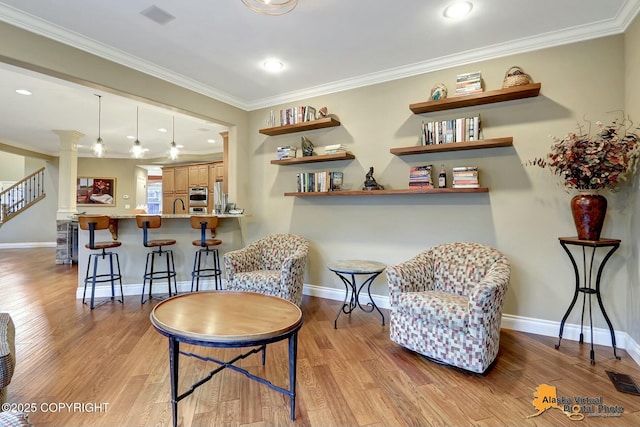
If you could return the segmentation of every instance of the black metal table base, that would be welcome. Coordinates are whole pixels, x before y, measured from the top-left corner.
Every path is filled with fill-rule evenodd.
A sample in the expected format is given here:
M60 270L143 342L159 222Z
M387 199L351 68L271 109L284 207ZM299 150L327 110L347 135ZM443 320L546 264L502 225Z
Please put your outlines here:
M612 324L607 314L602 301L600 287L602 273L605 265L610 257L618 248L620 244L620 240L586 241L580 241L576 239L566 239L560 238L560 244L568 255L572 264L575 276L575 288L573 298L567 310L562 319L560 326L558 343L554 348L559 349L562 339L565 323L569 315L573 309L580 293L583 293L579 343L584 344L584 325L585 309L588 295L588 310L591 342L590 355L590 363L595 366L595 355L593 339L592 296L595 295L602 314L609 328L614 356L617 360L621 360L617 353L615 334ZM594 265L595 252L598 247L608 247L610 248L600 263L597 273L595 284L595 288L592 287L592 276ZM585 283L581 286L581 277L576 260L567 245L576 245L582 247L582 261L583 267L582 276ZM591 247L592 250L588 261L585 247Z
M290 415L292 422L295 418L296 376L297 354L297 335L301 324L296 329L266 340L252 341L237 343L215 343L180 338L161 332L169 338L170 377L171 387L171 402L173 421L173 426L178 427L178 402L190 395L199 387L212 379L214 375L226 368L230 369L243 374L249 378L267 386L276 391L289 396L290 400ZM233 364L255 353L262 353L262 363L264 367L266 360L266 344L280 341L288 337L289 359L289 389L277 386L268 380L255 375L240 367ZM221 366L212 370L206 376L195 383L186 391L179 395L178 385L179 358L181 354L188 357L193 357L204 361L213 362ZM255 347L250 350L237 356L229 361L224 361L211 357L207 357L193 353L179 351L181 342L200 346L222 348L240 348Z
M346 288L344 301L342 306L338 312L334 321L334 329L337 329L337 323L340 313L349 314L358 307L363 311L369 313L373 312L375 310L380 314L382 321L382 327L385 323L384 315L375 303L371 295L370 288L372 283L381 272L369 273L365 273L371 275L358 287L355 278L356 274L364 274L362 273L353 273L349 274L350 278L345 277L341 272L334 271L342 281ZM360 293L366 285L369 299L369 302L363 306L360 301Z

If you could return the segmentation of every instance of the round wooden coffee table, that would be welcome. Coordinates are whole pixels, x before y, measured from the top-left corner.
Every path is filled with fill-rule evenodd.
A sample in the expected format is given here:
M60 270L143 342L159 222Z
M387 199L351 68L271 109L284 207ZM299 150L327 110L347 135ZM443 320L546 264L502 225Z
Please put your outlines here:
M297 344L297 334L303 323L303 317L300 308L294 304L281 298L250 292L210 291L185 294L173 297L159 303L150 314L151 322L157 331L169 338L169 350L173 425L177 426L178 415L177 410L177 403L194 392L196 388L210 380L216 374L226 367L234 370L273 389L290 397L291 420L295 420L295 403ZM289 348L289 389L276 386L266 379L258 377L233 364L253 353L262 352L262 364L265 365L266 345L288 338ZM220 365L182 394L178 393L179 354L212 362ZM230 348L257 347L228 361L224 361L191 353L181 352L179 348L180 342L207 347Z

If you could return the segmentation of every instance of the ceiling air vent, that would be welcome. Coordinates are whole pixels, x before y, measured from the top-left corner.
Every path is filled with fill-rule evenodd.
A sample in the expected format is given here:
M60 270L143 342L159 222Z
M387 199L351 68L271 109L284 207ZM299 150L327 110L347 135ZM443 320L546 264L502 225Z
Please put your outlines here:
M140 13L144 16L157 23L163 25L175 19L175 17L162 9L154 5L152 5L146 9L141 12Z

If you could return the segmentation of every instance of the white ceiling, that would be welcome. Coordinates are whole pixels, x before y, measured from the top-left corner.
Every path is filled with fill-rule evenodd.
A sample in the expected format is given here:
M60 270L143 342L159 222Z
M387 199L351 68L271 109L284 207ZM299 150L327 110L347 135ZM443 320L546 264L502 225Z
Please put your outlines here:
M55 0L2 0L0 4L0 20L98 55L234 105L249 110L491 58L609 35L622 33L640 10L640 0L473 0L474 8L465 20L454 22L443 17L442 10L453 0L301 0L291 13L280 16L264 16L251 11L239 0ZM0 142L49 154L57 153L58 138L51 129L74 129L84 134L79 155L89 155L88 148L97 136L97 91L0 64ZM171 112L102 92L102 134L111 156L126 156L131 143L125 135L135 135L135 107L140 106L139 137L151 157L164 157L171 141ZM221 126L176 114L176 142L185 146L184 153L199 154L219 151ZM158 24L140 13L151 6L158 7L176 18L163 25ZM279 74L265 72L260 65L269 57L280 58L286 65ZM35 94L28 97L15 94L17 88L27 88ZM156 131L160 126L170 130L164 135ZM210 136L218 140L216 144L206 143Z

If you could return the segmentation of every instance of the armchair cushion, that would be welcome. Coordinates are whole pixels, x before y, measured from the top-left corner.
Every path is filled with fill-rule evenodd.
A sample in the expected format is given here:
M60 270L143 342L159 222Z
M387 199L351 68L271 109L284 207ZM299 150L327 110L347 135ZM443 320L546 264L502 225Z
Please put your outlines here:
M302 289L304 277L304 272L308 255L308 243L306 239L292 234L275 234L264 237L242 249L225 253L223 258L227 277L227 289L234 290L256 292L277 296L288 300L300 306L302 302Z
M14 371L16 362L15 353L15 328L12 319L8 313L0 313L0 403L5 403L7 399L7 387L11 381Z
M493 248L475 243L460 242L440 245L425 251L408 261L387 268L387 275L390 291L390 337L395 342L435 360L475 372L484 372L497 357L499 346L499 333L502 309L510 275L510 267L506 257Z

